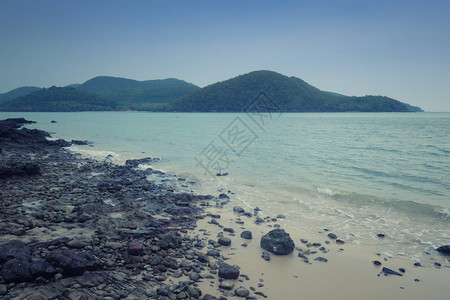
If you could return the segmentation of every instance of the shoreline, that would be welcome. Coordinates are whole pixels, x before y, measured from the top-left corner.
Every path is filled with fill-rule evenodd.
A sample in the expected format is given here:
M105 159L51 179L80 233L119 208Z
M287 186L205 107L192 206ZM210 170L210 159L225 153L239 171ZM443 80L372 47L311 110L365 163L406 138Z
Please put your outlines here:
M61 266L57 264L54 270L20 282L0 280L0 293L6 289L5 295L11 299L25 299L32 295L43 295L44 299L94 299L98 297L105 299L188 299L219 299L223 297L237 297L233 291L242 285L250 294L248 299L292 299L299 295L319 300L332 296L338 299L358 298L377 299L381 297L408 299L438 298L450 293L446 279L450 274L448 261L438 269L432 266L413 267L412 263L371 253L371 248L348 244L337 245L322 232L317 236L287 228L297 247L319 252L308 255L310 263L305 263L296 250L289 256L271 256L270 263L261 258L260 237L279 224L283 227L283 219L271 216L259 225L254 224L256 217L265 215L240 216L231 211L233 204L239 204L233 195L203 196L183 193L147 180L147 175L171 176L152 169L140 170L132 166L139 165L139 160L131 161L129 165L121 166L82 157L61 148L59 140L47 143L42 139L24 142L21 154L3 146L2 154L11 158L22 155L21 161L32 158L40 166L40 173L9 179L0 179L2 203L6 197L11 204L0 212L0 248L9 239L23 240L31 253L27 263L39 262L55 264L49 253L58 254L69 251L73 261L82 261L86 265L84 269L74 271L70 264ZM234 282L234 288L230 291L218 288L217 266L222 261L240 266L242 276ZM378 276L384 266L394 270L405 268L404 276ZM215 243L220 233L231 239L231 246L219 246ZM253 232L253 240L243 240L239 235L243 229ZM311 243L321 243L325 250L301 244L301 237ZM219 256L206 256L207 251L221 250ZM212 215L221 215L216 221L223 227L211 223ZM313 260L320 255L328 259L326 263ZM375 267L372 262L379 259L383 266ZM234 236L230 232L223 228L233 228ZM247 241L247 247L240 246Z

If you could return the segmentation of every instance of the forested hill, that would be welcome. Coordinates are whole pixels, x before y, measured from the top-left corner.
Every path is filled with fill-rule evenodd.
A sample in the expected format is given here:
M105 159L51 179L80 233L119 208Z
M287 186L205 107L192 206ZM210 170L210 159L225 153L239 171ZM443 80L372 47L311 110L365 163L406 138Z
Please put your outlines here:
M32 112L36 111L45 112L59 112L82 111L104 111L115 110L117 109L116 104L97 95L93 94L70 87L54 87L44 88L30 94L0 104L0 111L11 111Z
M200 89L198 86L181 80L172 78L159 80L154 80L140 81L116 77L100 76L89 80L77 87L77 89L93 93L111 100L116 101L125 105L132 103L136 105L148 103L166 103L171 102L181 97Z
M236 112L243 111L262 91L281 111L288 112L345 112L349 111L372 112L396 112L421 111L420 108L416 108L391 98L380 96L351 97L320 90L295 77L290 77L271 71L256 71L208 86L196 92L187 95L177 100L171 105L171 109L175 111L224 112Z
M27 95L36 91L40 90L40 88L38 87L30 86L26 86L24 87L20 87L12 90L6 93L0 94L0 103L3 102L12 100L19 97Z

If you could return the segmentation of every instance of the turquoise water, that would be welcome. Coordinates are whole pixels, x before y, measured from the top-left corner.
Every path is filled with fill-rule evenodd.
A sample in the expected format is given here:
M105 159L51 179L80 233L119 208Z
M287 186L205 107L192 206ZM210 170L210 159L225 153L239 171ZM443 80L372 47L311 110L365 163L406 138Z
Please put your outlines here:
M0 117L24 117L38 122L34 127L52 132L55 137L94 141L94 147L77 147L76 150L105 157L110 151L123 160L130 157L160 157L161 161L153 167L176 173L189 174L198 181L192 188L200 192L215 193L221 188L235 192L236 201L252 208L258 206L271 215L281 213L287 216L286 225L311 232L327 227L352 242L368 244L379 243L375 233L384 233L389 236L383 243L394 254L419 259L437 245L450 243L450 113L383 113L283 114L259 115L212 113L147 113L125 112L85 112L81 113L0 113ZM218 172L230 174L223 177L214 176Z

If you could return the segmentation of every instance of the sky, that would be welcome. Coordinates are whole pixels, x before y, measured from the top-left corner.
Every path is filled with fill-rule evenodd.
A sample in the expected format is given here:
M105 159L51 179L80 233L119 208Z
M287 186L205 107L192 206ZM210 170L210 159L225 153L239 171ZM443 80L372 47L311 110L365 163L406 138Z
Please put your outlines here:
M295 76L320 89L353 96L372 95L384 95L422 108L427 111L450 111L450 0L397 0L318 0L314 1L248 0L141 0L0 0L0 94L21 86L48 87L82 83L96 76L105 75L141 80L178 78L202 87L256 70L271 70L289 76Z

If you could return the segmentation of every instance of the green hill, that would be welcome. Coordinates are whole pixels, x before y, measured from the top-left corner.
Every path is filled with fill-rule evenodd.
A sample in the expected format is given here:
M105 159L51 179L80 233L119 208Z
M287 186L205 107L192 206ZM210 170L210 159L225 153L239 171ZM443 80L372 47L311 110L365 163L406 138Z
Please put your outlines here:
M172 78L160 80L155 80L139 81L116 77L100 76L89 80L77 87L77 89L89 92L117 102L119 106L125 109L146 110L146 108L150 108L167 103L200 89L199 87L190 83L180 80Z
M32 86L26 86L24 87L20 87L12 90L6 93L0 94L0 103L3 102L12 100L16 98L30 94L37 91L41 89L41 88L36 87Z
M374 112L405 112L409 110L407 105L391 98L379 96L350 97L329 92L324 92L295 77L288 77L272 71L256 71L208 86L198 91L176 100L171 106L171 110L180 111L219 112L236 112L243 111L252 100L263 91L281 111L288 112L340 112L351 111Z
M68 87L60 88L62 87L53 87L41 89L33 93L6 102L0 103L0 111L11 111L32 112L36 111L47 112L87 111L99 111L116 110L116 104L94 94Z

